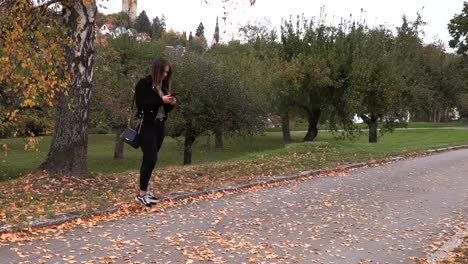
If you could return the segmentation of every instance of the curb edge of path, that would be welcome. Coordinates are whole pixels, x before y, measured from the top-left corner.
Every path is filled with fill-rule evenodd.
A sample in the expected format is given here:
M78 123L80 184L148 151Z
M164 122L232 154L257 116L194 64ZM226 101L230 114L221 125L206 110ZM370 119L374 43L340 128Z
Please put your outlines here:
M343 171L351 169L363 168L363 167L382 163L398 161L408 159L402 156L396 156L381 160L372 160L368 162L362 162L340 165L334 168L303 171L295 174L289 175L278 176L265 179L254 180L247 183L210 188L201 191L193 192L183 192L170 194L162 198L162 201L175 201L190 198L195 198L200 196L213 194L221 192L228 192L237 191L253 187L275 183L290 181L317 175L322 174L328 174L338 170ZM118 211L118 207L114 207L108 209L95 211L90 214L85 214L78 212L71 212L53 218L36 220L27 228L20 229L15 226L10 224L0 225L0 234L15 232L24 231L30 228L40 228L57 225L87 216L97 216ZM417 157L427 154L431 155L436 153L468 148L468 145L461 145L455 146L425 150Z
M462 227L457 227L456 232L450 239L446 241L434 252L427 258L426 263L427 264L435 264L440 261L442 261L449 256L449 253L454 249L458 247L463 243L464 237L468 235L468 231L466 228Z

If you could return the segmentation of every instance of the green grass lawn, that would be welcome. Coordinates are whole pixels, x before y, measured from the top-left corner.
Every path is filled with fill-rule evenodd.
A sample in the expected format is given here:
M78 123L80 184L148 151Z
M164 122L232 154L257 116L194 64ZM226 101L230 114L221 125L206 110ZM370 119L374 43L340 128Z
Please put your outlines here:
M431 122L409 122L405 128L435 128L454 127L467 126L468 128L468 121L466 120L456 120L458 121L441 122L437 123ZM302 122L297 122L299 123L293 124L291 126L291 131L303 131L307 130L308 127L306 123ZM356 125L360 129L368 129L367 125L362 123ZM329 128L324 124L319 124L319 130L328 130ZM268 131L271 132L280 132L282 128L269 128Z
M464 120L458 120L456 121L442 122L438 123L428 122L410 122L408 125L409 128L430 128L449 127L453 127L468 126L468 121Z
M201 137L196 141L192 160L194 165L206 162L227 160L239 157L247 153L251 153L280 148L284 147L284 144L277 135L267 134L262 136L239 138L229 138L225 139L225 148L222 150L214 149L213 144L214 138ZM114 160L113 157L115 141L115 135L96 135L89 135L88 156L88 166L90 171L105 174L135 170L139 168L142 153L140 149L134 149L125 145L123 160ZM48 148L50 144L51 136L41 137L36 151L25 151L24 146L26 142L24 138L13 138L1 140L8 145L8 151L0 153L0 181L9 179L13 179L30 172L34 171L46 157ZM158 158L158 167L181 165L183 161L183 141L180 139L174 139L170 137L166 137Z
M328 160L320 160L324 164L341 160L349 162L366 159L378 159L407 152L454 145L468 144L468 130L452 130L427 129L423 130L398 130L380 137L377 144L368 143L366 134L356 140L335 140L331 134L326 132L320 132L316 141L327 143L322 145L306 144L294 144L287 149L281 138L281 132L268 132L263 135L251 137L244 137L226 138L225 143L225 148L221 150L215 149L213 145L214 138L201 137L197 140L194 148L193 159L194 164L235 160L255 159L270 155L287 155L292 152L299 153L306 153L310 151L323 151L333 148L333 152L327 152ZM136 170L140 167L141 150L125 146L125 158L121 160L113 160L113 155L115 135L89 135L88 163L90 172L108 174ZM24 151L25 139L19 138L1 140L8 145L8 151L2 153L0 157L0 181L17 178L35 170L44 159L47 153L51 138L47 136L41 138L36 151ZM182 164L183 156L183 145L181 140L166 137L159 156L158 167L174 166ZM300 143L304 132L292 132L293 143ZM306 169L307 163L297 169Z

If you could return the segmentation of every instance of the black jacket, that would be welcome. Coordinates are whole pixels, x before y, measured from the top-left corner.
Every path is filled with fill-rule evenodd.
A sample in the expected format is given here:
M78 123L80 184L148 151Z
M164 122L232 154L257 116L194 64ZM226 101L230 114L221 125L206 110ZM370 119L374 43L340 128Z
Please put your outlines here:
M162 99L159 95L158 92L152 89L153 84L151 75L149 75L144 78L139 80L135 88L135 98L136 102L137 110L136 116L140 118L143 110L144 116L143 123L153 122L160 106L163 105L165 110L166 118L168 117L168 113L172 110L174 106L170 104L164 104ZM163 94L167 96L168 92L167 89L163 86Z

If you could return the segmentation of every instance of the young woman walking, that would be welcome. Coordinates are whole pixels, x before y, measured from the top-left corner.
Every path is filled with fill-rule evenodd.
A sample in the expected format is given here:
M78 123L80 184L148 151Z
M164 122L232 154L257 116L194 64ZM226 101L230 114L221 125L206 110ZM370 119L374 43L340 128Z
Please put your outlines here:
M137 110L137 117L143 118L143 124L140 137L140 146L143 152L142 163L140 169L139 192L135 199L137 201L148 207L159 201L148 188L149 183L152 173L157 161L157 157L165 136L165 124L169 113L176 104L176 98L170 95L172 72L171 65L164 58L159 58L153 62L151 74L142 79L140 79L135 88L135 95Z

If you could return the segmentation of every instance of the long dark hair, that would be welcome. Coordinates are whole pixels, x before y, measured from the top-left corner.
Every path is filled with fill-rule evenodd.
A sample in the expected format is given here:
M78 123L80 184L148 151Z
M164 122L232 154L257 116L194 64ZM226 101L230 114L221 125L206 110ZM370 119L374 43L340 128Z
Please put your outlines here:
M169 91L171 87L172 75L172 68L169 62L166 60L162 58L157 58L153 63L151 75L152 75L153 84L156 85L160 83L161 83L162 76L164 72L164 68L169 65L169 71L166 77L162 82L162 87L160 88L166 91Z

